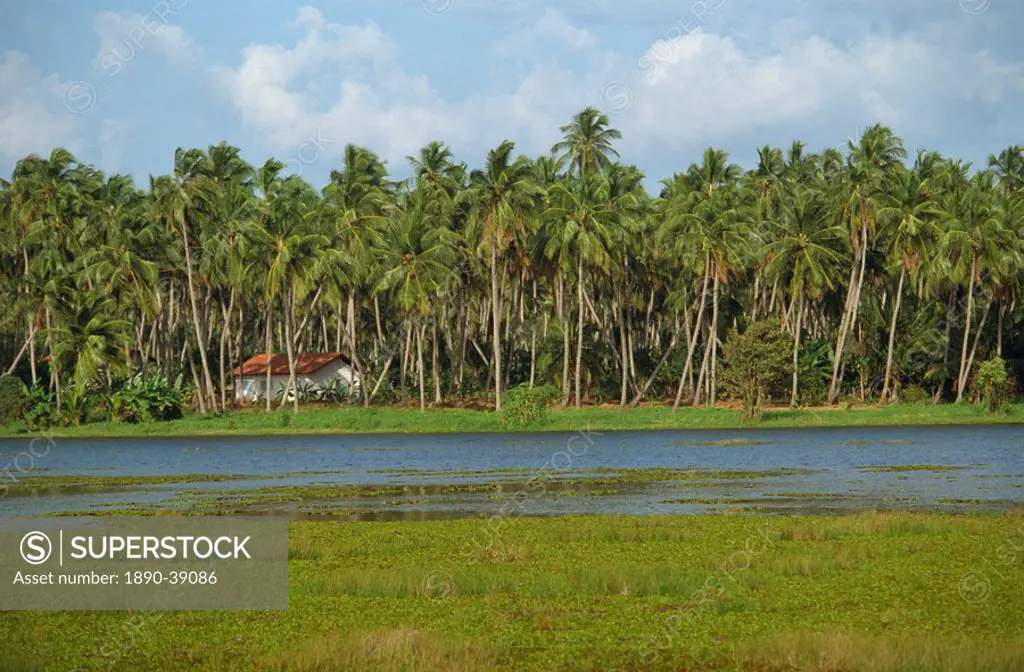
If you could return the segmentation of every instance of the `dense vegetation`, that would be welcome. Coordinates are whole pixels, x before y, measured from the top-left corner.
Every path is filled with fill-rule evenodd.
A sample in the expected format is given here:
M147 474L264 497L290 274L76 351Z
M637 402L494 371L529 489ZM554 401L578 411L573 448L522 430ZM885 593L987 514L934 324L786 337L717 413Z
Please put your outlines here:
M1024 667L1024 569L1017 549L1024 518L1018 515L937 515L871 512L859 515L820 518L740 516L506 518L502 519L387 523L294 522L290 527L289 609L279 612L0 612L0 670L114 670L417 671L534 670L595 671L760 670L804 672L916 672L1018 671Z
M365 404L417 400L420 407L476 400L501 407L504 389L554 384L565 404L616 401L623 406L647 399L715 405L726 386L720 375L726 356L719 342L761 320L776 318L788 336L790 369L776 396L793 404L834 403L849 395L881 401L1002 397L975 384L980 363L1001 356L1009 369L1008 388L1020 380L1024 325L1024 149L1015 145L991 157L985 170L923 150L910 162L899 137L877 125L844 149L811 153L798 141L786 151L763 146L756 166L746 172L712 148L686 170L664 180L656 198L645 192L641 171L617 162L617 132L597 110L585 109L566 125L550 156L517 157L509 140L488 153L483 169L471 171L437 141L410 158L414 177L396 182L372 151L352 145L320 193L274 159L254 168L227 144L176 151L171 174L154 176L143 190L123 175L105 175L62 149L18 161L11 180L0 185L0 364L29 384L27 408L52 399L57 417L77 421L98 409L109 418L157 418L177 410L149 410L136 396L180 397L206 414L231 407L232 368L256 352L286 352L293 378L296 358L303 352L342 351L351 358L366 384L348 395ZM136 389L118 402L128 380Z

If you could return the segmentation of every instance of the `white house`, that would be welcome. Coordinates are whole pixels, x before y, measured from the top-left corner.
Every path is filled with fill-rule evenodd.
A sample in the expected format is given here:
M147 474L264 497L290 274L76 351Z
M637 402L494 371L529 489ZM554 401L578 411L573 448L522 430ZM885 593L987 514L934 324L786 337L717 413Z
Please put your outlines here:
M300 390L312 389L317 390L322 389L338 380L346 389L359 389L359 378L350 360L341 353L316 353L297 356L296 364L296 380ZM234 371L237 381L236 396L239 400L249 402L265 399L266 379L268 360L266 354L262 353L252 357ZM270 359L270 395L273 399L287 386L289 375L288 359L286 353L276 353Z

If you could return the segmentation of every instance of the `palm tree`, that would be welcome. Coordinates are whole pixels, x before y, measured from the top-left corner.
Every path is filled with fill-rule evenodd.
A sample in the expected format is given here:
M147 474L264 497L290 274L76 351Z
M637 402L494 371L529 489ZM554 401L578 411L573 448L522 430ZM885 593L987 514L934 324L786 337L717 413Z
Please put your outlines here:
M126 330L130 325L127 321L116 318L117 304L112 298L91 292L83 292L64 297L57 303L57 318L61 326L50 330L54 344L54 366L70 368L74 373L73 378L77 387L83 390L97 380L101 371L109 367L124 369L126 365L124 354L128 341Z
M793 373L790 405L796 407L799 396L799 359L801 334L807 302L818 300L825 289L833 289L838 266L844 259L838 248L841 242L842 228L832 222L827 205L819 195L809 188L794 184L786 195L779 217L780 229L778 237L765 248L769 273L778 278L789 277L789 291L796 304L794 309L796 316L793 326Z
M442 288L452 265L457 236L452 231L434 224L423 203L413 202L388 222L374 251L380 257L381 275L373 290L376 293L387 293L392 297L396 306L405 316L409 329L407 333L415 333L417 342L420 407L421 411L426 409L421 323L430 315L433 300Z
M577 341L575 367L575 404L578 409L582 404L581 372L584 340L585 294L585 270L594 269L608 273L611 260L610 250L615 242L619 213L608 201L608 182L601 174L585 174L567 184L555 185L551 191L554 206L548 210L547 238L545 253L549 259L557 259L562 271L571 273L574 264L577 284Z
M848 142L849 154L843 179L837 184L837 211L841 221L848 227L854 252L846 301L837 336L832 377L828 397L829 404L834 404L840 393L843 353L847 338L856 323L864 284L869 237L876 227L878 209L894 172L906 156L902 141L886 127L875 125L865 131L856 143L852 140Z
M184 253L188 293L191 310L191 316L206 387L205 394L211 409L216 412L218 408L206 350L207 341L196 292L194 273L193 248L189 226L196 223L200 214L211 211L213 192L210 178L204 173L206 158L201 150L186 150L179 148L175 150L173 176L160 178L155 184L157 213L165 217L169 228L173 234L181 236ZM200 389L200 399L205 392Z
M495 385L496 411L501 412L502 385L501 312L501 294L499 290L499 259L513 244L521 257L525 255L525 239L533 220L530 216L540 205L541 190L532 181L532 167L526 157L511 158L515 145L510 141L505 141L488 153L484 170L473 171L470 178L470 190L465 194L472 206L471 217L474 235L487 250L489 257L493 346L492 355Z
M934 163L927 157L919 155L915 168L911 170L903 168L897 169L892 188L883 193L877 219L886 227L882 237L888 241L888 256L900 266L900 274L893 303L882 391L878 403L883 405L889 393L897 322L903 296L904 283L908 274L917 270L939 230L936 221L937 213L930 196L931 191L929 166Z
M570 171L574 171L577 176L591 174L609 164L613 157L618 158L619 154L613 147L614 140L622 139L621 132L611 127L608 118L594 107L587 107L576 114L571 122L560 129L564 137L552 147L552 152L569 161Z

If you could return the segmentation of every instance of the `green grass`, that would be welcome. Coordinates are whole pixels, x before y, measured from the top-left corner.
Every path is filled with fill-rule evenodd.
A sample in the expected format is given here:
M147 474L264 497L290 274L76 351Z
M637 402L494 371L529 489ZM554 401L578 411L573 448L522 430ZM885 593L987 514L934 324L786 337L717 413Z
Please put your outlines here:
M1024 512L995 515L946 515L868 512L854 516L815 518L737 516L508 518L495 534L483 520L386 523L291 523L289 545L289 609L283 612L41 613L0 611L0 670L286 670L290 671L597 670L917 671L1024 670ZM988 590L979 591L977 577L984 576Z
M899 405L880 408L873 405L837 408L778 409L766 412L763 422L753 423L742 419L737 409L681 409L674 415L667 406L643 406L633 409L613 407L556 408L544 424L527 427L522 431L579 431L585 428L596 431L659 429L747 429L770 428L1024 423L1024 404L1015 404L1003 413L989 415L981 408L968 405ZM309 407L294 415L289 411L270 413L248 410L217 417L190 415L180 420L159 423L125 424L96 423L75 427L54 428L53 435L64 437L113 437L299 434L497 432L504 431L498 413L458 409L416 410L391 407L375 408L325 408ZM0 427L0 437L32 434L22 426Z

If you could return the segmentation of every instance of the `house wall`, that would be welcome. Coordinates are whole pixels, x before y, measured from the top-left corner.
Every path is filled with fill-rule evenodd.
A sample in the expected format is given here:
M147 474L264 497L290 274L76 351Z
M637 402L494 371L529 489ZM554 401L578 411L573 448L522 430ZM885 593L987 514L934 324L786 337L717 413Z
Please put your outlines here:
M297 382L300 387L311 385L320 388L324 387L334 380L340 380L347 386L358 385L358 378L353 369L350 365L340 360L336 360L310 374L302 375L297 375ZM241 401L254 402L265 398L266 374L256 377L245 376L236 395ZM271 399L276 398L279 392L287 386L288 380L288 375L273 375L271 379Z

